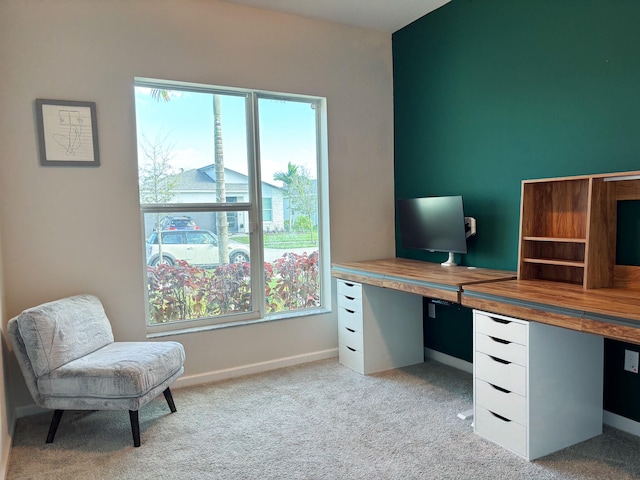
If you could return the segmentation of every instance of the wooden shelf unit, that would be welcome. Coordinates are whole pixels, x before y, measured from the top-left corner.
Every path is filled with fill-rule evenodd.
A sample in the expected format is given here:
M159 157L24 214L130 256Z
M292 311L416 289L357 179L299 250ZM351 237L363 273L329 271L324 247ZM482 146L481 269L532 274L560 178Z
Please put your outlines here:
M617 200L640 199L640 172L621 173L531 180L522 181L518 279L527 280L535 279L556 281L581 285L586 289L614 286L614 274L616 239Z

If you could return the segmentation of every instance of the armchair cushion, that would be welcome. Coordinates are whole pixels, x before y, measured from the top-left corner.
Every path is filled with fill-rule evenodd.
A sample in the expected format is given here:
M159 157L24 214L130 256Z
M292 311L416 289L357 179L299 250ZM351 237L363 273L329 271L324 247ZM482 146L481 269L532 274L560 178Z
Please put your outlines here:
M79 295L62 300L47 303L24 311L18 324L19 332L23 339L25 348L36 377L40 377L61 366L73 360L95 351L114 341L110 323L98 298L91 295Z
M46 397L64 397L72 402L74 398L82 397L83 406L88 397L97 401L104 400L106 406L110 400L127 398L136 399L143 397L153 389L160 385L181 371L185 358L184 349L179 342L166 341L164 342L116 342L105 346L89 354L67 363L39 378L37 382L39 392ZM70 406L70 410L81 406Z

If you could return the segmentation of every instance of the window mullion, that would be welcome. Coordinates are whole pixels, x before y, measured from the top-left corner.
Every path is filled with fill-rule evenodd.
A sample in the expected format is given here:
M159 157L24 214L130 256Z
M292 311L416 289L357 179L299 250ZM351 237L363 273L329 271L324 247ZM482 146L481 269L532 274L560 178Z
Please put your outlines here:
M248 149L250 158L249 165L250 188L253 207L250 211L250 231L251 255L256 261L252 261L252 279L254 295L252 297L253 309L260 312L260 318L266 314L265 303L265 286L264 263L262 204L260 165L259 132L258 98L256 94L252 93L249 98L247 115Z
M193 204L189 203L173 204L154 204L156 205L147 204L141 205L141 212L146 213L183 212L205 212L228 211L251 211L251 203L242 203L217 203Z

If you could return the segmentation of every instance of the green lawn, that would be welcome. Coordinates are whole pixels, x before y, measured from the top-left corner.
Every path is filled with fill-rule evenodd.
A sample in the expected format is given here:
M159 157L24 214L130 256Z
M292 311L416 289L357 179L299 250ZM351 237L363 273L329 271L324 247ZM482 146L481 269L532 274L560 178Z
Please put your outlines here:
M317 231L314 231L313 236L313 240L311 240L311 236L308 232L304 233L264 233L264 244L265 248L293 248L316 247L318 246L317 235ZM230 238L235 242L242 243L248 245L249 243L249 236L245 234L235 234Z

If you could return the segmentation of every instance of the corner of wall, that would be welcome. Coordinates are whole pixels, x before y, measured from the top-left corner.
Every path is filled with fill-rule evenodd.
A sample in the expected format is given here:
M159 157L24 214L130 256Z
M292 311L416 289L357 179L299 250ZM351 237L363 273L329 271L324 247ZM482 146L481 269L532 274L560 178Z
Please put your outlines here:
M1 228L0 230L0 480L5 480L7 473L8 463L15 423L15 415L11 407L11 403L7 397L7 380L8 376L5 370L8 363L5 358L8 353L5 338L6 324L8 320L7 317L4 299L3 269L2 267Z

